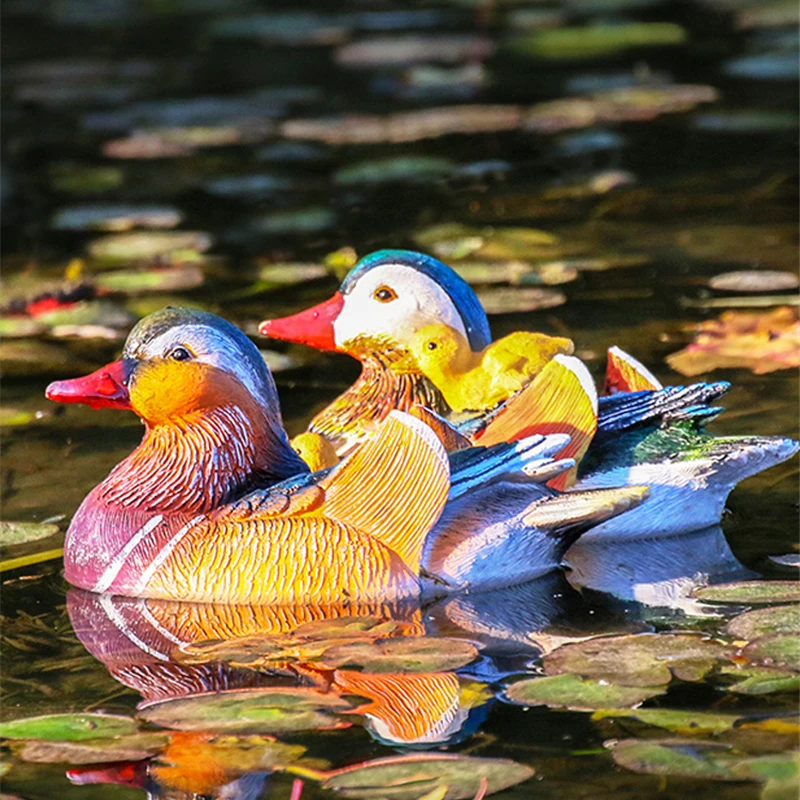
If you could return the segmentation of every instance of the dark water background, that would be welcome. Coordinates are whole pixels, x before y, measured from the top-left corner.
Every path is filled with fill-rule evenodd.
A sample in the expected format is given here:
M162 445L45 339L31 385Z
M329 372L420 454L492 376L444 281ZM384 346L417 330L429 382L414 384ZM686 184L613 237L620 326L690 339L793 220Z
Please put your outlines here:
M182 213L181 229L209 232L214 240L201 287L159 295L114 296L135 315L175 300L205 305L253 333L259 320L297 310L329 296L337 284L335 277L254 294L258 262L314 261L346 245L361 255L384 246L417 247L415 233L434 223L535 227L559 237L551 261L597 256L639 256L639 265L580 271L576 280L557 287L568 299L557 307L491 317L495 337L524 328L569 335L594 374L601 376L606 346L616 343L639 358L665 384L687 382L663 361L691 339L684 328L724 310L700 306L715 295L704 285L710 276L733 269L764 268L797 271L797 27L788 4L717 2L418 3L406 6L350 2L294 8L251 2L6 0L3 10L3 240L5 301L46 291L101 233L55 229L58 210L85 204L166 206ZM139 441L141 428L134 416L74 407L54 409L42 396L48 380L86 372L114 358L122 341L50 339L51 351L9 352L2 406L41 417L3 430L3 519L37 521L59 516L62 530L86 493ZM505 798L700 797L759 797L760 784L639 775L615 766L602 742L631 734L610 721L592 721L589 714L494 703L485 721L451 751L510 759L536 768L536 777L496 796ZM65 586L57 560L3 574L3 719L84 709L133 714L140 695L116 682L76 639L65 612ZM462 104L533 104L638 82L646 85L701 84L716 88L719 100L681 113L562 131L504 130L426 137L403 143L332 144L288 139L284 121L356 113L380 114ZM775 578L796 577L767 558L797 548L797 460L746 481L732 494L723 535L741 566ZM733 385L713 432L797 435L797 371L754 375L743 368L712 373ZM669 46L643 45L594 57L542 58L516 52L513 43L534 29L632 21L680 24L687 39ZM474 36L479 56L457 57L447 69L474 68L429 84L410 72L419 63L342 65L340 47L377 37L452 35ZM356 377L359 366L346 357L269 344L294 360L294 368L277 373L286 425L292 435ZM724 619L585 593L552 621L613 631L636 622L659 629L724 629ZM238 130L239 142L197 148L182 156L130 160L103 155L104 144L140 131L189 125ZM62 765L14 760L5 791L24 798L143 797L140 788L69 785ZM668 707L781 715L792 708L791 697L732 698L705 682L670 688ZM311 755L339 766L393 753L357 726L343 730L293 734ZM368 159L424 155L452 160L440 173L371 184L343 182L339 169ZM497 676L538 670L536 655L511 643L492 663ZM255 97L247 114L226 107L190 113L174 104L195 97ZM259 42L246 22L237 35L222 36L221 27L240 15L274 13ZM257 190L221 195L213 180L258 174L268 176ZM256 797L289 797L291 778L279 773ZM116 169L103 192L81 180L99 165ZM609 192L588 189L594 176L625 173L623 185ZM777 24L747 22L774 5ZM335 796L307 781L303 798ZM83 277L103 272L91 259L85 259ZM457 80L469 74L484 76L480 86ZM269 216L312 209L304 218ZM192 796L164 788L165 796Z

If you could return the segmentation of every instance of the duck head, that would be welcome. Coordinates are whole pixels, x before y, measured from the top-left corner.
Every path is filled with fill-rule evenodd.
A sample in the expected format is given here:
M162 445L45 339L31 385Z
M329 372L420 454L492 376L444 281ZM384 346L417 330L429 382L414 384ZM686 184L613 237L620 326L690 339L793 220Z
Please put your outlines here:
M422 327L440 323L450 327L466 339L474 353L483 350L492 340L486 315L477 297L469 285L448 266L430 256L406 250L382 250L363 258L352 268L333 297L318 305L292 316L263 321L259 329L262 334L270 337L309 345L318 349L345 352L357 358L369 355L370 343L374 341L406 346L410 337Z
M218 459L224 457L229 467L225 495L229 495L237 483L247 484L250 471L262 481L279 480L308 470L289 444L282 423L276 387L268 369L256 347L239 329L216 315L193 309L168 307L143 319L133 328L125 344L122 359L83 377L50 383L45 396L57 402L86 404L96 408L132 409L143 421L146 429L145 439L137 452L143 469L147 460L157 459L159 446L177 472L181 455L196 461L191 468L197 470L199 461L210 461L209 473L226 471ZM219 500L219 493L206 486ZM207 482L198 481L195 489Z

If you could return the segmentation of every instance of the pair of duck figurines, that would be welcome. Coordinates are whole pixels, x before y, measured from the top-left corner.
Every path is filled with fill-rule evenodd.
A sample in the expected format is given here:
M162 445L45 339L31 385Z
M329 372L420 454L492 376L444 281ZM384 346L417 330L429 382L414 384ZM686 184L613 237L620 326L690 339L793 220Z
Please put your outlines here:
M283 426L274 381L256 347L238 328L208 312L168 307L141 320L128 337L121 359L85 377L52 383L46 393L54 401L133 410L145 424L144 441L88 495L73 518L65 541L65 569L68 582L94 592L198 602L264 603L393 601L522 583L556 567L579 536L628 537L662 535L705 527L719 521L727 495L739 480L788 458L799 444L783 437L711 437L701 425L720 410L708 405L729 387L722 383L664 388L630 356L611 348L605 396L598 399L590 376L566 339L518 332L493 344L486 316L472 289L443 263L419 253L387 250L365 257L352 269L332 299L295 316L263 322L262 334L350 354L363 363L356 383L319 414L292 447Z

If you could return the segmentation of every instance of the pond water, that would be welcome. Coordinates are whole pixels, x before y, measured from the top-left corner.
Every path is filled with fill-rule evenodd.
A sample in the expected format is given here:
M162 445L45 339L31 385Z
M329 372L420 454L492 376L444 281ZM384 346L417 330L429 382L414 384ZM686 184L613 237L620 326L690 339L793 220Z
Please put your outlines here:
M2 519L50 525L38 540L3 545L2 722L50 714L80 713L46 729L5 727L4 792L22 798L472 798L486 792L497 798L796 797L797 611L798 459L745 480L732 494L721 526L667 539L587 547L567 571L500 592L452 598L427 607L224 608L102 598L68 588L57 552L70 517L88 491L139 442L142 427L134 415L47 403L42 392L51 379L85 373L115 358L135 319L170 302L203 306L237 323L271 353L288 430L293 434L356 378L359 364L349 358L256 339L258 321L298 310L328 297L353 258L386 246L424 249L465 270L477 284L502 279L540 290L526 309L491 315L494 336L527 328L572 337L578 354L600 381L607 347L615 343L641 360L665 385L708 379L732 382L713 433L798 436L798 370L763 371L777 362L758 337L715 372L706 360L688 378L664 360L693 341L692 327L731 311L764 314L785 307L788 354L798 300L790 282L715 290L709 279L738 269L797 273L797 7L739 0L564 2L349 2L280 9L253 1L175 0L170 2L9 0L4 4L3 273ZM695 595L705 584L771 578L771 597ZM328 265L298 276L293 263ZM54 297L82 302L47 309ZM131 242L127 231L157 233Z

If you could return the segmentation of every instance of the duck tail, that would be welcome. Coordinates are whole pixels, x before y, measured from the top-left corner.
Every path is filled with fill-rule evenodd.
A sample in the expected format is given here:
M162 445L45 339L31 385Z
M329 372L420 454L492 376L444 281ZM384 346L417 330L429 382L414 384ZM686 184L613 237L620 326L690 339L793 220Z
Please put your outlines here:
M604 394L611 395L620 392L632 392L644 390L655 390L663 388L661 384L649 370L635 358L618 347L613 346L607 350L607 365L604 386Z

